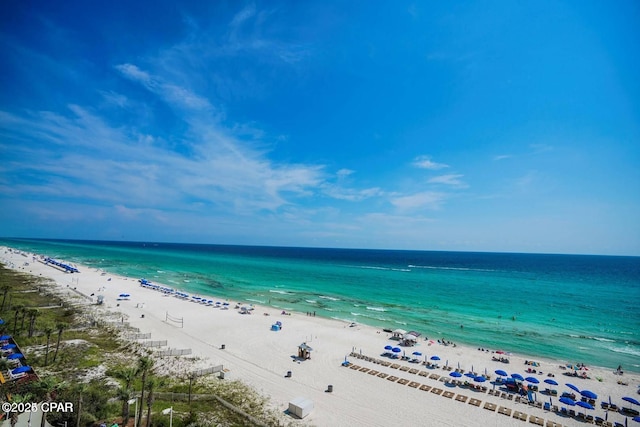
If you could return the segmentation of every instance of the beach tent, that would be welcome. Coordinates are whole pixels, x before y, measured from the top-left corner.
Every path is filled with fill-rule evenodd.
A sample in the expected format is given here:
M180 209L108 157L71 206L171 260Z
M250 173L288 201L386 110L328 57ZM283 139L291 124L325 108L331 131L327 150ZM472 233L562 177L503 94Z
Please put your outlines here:
M405 330L401 329L397 329L392 332L392 338L399 339L400 339L408 332Z

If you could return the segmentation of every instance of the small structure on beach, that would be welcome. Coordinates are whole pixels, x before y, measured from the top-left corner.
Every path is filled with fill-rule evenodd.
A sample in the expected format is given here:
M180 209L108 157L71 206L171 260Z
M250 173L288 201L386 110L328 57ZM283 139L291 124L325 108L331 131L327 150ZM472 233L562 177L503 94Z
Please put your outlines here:
M421 334L415 331L411 331L405 334L404 334L401 341L404 346L412 346L416 344L420 335Z
M311 352L313 349L305 343L304 342L298 346L298 358L304 360L311 359Z
M301 419L309 415L314 406L311 400L303 397L299 397L294 399L289 402L288 412L293 415Z
M401 329L397 329L392 332L392 337L390 338L400 340L404 337L403 336L408 332L405 330Z

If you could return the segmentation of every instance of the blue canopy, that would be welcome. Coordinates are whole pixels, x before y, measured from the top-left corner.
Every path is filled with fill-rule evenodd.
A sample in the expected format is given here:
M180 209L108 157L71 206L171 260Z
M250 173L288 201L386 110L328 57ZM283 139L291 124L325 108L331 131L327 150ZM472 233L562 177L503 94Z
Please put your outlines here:
M3 335L1 336L0 337L0 341L2 341L9 340L11 337L11 335Z
M118 296L121 298L125 298L130 297L130 294L124 293L122 293Z
M16 344L7 344L1 347L0 348L2 350L7 350L12 349L17 347Z
M543 381L548 384L557 386L559 384L556 381L550 378L548 378Z
M640 416L637 416L633 418L634 421L639 422L640 422Z
M640 405L640 402L637 400L631 397L623 397L622 400L623 400L636 405Z
M19 374L19 373L31 371L32 368L29 366L21 366L17 368L16 368L11 371L12 374Z
M494 372L498 375L503 376L508 376L507 372L503 370L497 370Z
M14 353L7 356L7 359L17 359L22 358L25 356L21 353Z
M570 406L575 406L576 404L576 403L573 399L566 397L560 397L559 401Z
M468 372L463 375L470 378L475 378L475 375L473 373L469 372Z
M511 377L515 379L522 380L524 380L524 377L521 375L517 373L513 373L512 375L511 373Z
M387 345L383 348L386 350L390 351L394 348L390 345Z
M572 384L567 383L566 386L571 389L579 393L580 393L580 392L579 388Z
M593 392L588 390L584 390L580 392L581 395L587 398L592 399L597 399L597 395Z
M392 350L395 353L403 352L401 351L403 350L398 347L393 347Z
M437 361L441 359L436 355L433 356L429 359L434 360L436 360Z
M422 353L418 351L414 351L412 354L416 356L422 356Z
M537 378L533 377L527 377L525 380L528 382L535 384L539 384L539 380Z
M576 405L587 409L594 409L594 407L590 404L588 402L578 401L577 400Z
M463 375L459 372L455 371L452 372L451 371L449 375L452 377L454 377L458 378L462 376Z
M482 376L476 376L475 378L474 376L474 381L477 382L485 382L486 380L486 378Z

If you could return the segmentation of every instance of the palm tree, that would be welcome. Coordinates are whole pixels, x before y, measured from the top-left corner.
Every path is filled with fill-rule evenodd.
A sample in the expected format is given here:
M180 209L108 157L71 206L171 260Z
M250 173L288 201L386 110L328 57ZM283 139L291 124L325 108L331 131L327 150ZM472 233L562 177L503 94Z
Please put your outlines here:
M44 366L47 366L48 362L49 351L50 345L50 339L51 335L55 330L54 326L49 323L48 323L44 326L43 330L45 334L47 339Z
M63 388L66 386L66 383L61 383L52 377L43 377L34 385L35 389L42 395L42 399L48 402L52 402L54 392ZM45 426L46 417L46 413L43 412L41 422L41 427Z
M4 311L5 303L6 298L8 293L11 288L9 285L5 284L3 284L0 288L0 292L1 290L3 294L3 298L2 303L0 308L0 312L3 311Z
M40 313L38 309L34 308L30 309L29 310L29 319L30 317L29 324L29 330L28 337L32 337L35 330L35 322Z
M53 362L55 362L58 354L61 338L62 332L67 329L69 328L69 324L62 322L56 324L56 328L58 332L56 347L53 359Z
M118 370L114 373L115 377L124 380L124 386L120 388L119 393L119 397L122 401L122 410L123 424L124 426L128 425L129 417L130 417L129 410L129 404L128 402L131 398L131 388L133 381L137 375L137 369L134 367L126 367Z
M148 388L147 408L147 412L146 427L151 427L151 411L154 400L154 393L157 388L162 387L165 383L164 379L155 376L151 376L147 382Z
M14 403L27 403L31 401L32 397L29 393L21 395L19 394L14 394L12 397L11 402ZM18 418L21 412L16 411L12 412L11 411L10 422L11 427L15 427L18 421Z
M18 322L18 317L20 313L24 310L25 306L21 304L18 304L14 306L15 313L14 315L13 334L14 335L16 334Z
M24 327L25 319L29 310L27 307L24 307L21 311L22 315L20 331L24 330Z
M78 393L78 401L77 410L75 410L77 418L76 425L76 427L80 427L81 419L81 413L83 400L82 396L83 394L87 389L87 385L83 383L79 383L76 389Z
M138 359L138 372L142 374L142 386L140 400L140 404L138 410L138 425L134 427L140 427L141 423L142 414L144 398L144 394L146 386L148 372L152 369L153 365L153 360L147 356L143 356Z

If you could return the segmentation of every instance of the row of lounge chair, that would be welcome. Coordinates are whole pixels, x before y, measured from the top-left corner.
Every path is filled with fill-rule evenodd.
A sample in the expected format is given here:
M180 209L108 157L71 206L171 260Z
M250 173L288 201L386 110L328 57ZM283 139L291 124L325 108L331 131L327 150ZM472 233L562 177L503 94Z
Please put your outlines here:
M513 411L511 408L500 406L490 402L485 402L483 406L481 399L471 398L463 394L459 394L436 387L392 375L369 368L346 362L342 366L347 366L351 369L356 371L365 373L396 383L427 392L447 398L456 400L457 402L469 404L478 407L482 407L487 410L527 422L527 420L534 425L549 427L562 427L562 425L551 420L546 421L542 418L534 415L529 415L520 411ZM437 380L444 379L432 373L429 378Z

